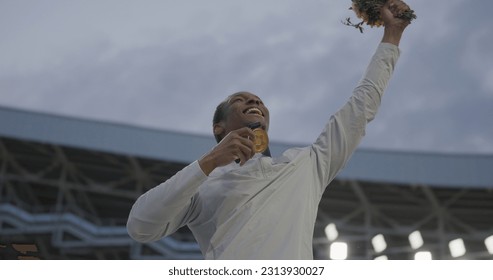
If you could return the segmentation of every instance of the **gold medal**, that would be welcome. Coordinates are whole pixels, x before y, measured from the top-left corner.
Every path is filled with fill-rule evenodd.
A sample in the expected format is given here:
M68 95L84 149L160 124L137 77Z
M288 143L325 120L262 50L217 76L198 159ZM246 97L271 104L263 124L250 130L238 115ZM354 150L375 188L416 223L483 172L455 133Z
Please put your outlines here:
M266 132L261 128L252 129L255 136L254 143L254 148L256 153L262 153L267 149L269 140L268 141L268 136Z

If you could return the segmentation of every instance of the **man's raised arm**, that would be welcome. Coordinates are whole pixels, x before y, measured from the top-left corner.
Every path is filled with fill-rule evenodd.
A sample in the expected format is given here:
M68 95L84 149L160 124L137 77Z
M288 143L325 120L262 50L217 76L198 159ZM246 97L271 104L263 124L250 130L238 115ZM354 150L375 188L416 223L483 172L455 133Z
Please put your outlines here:
M382 8L381 14L385 24L384 34L381 43L378 47L362 79L354 90L350 100L337 112L331 117L324 130L312 146L313 158L319 172L320 184L324 189L345 165L365 134L366 124L374 119L380 105L381 99L391 77L399 55L398 46L404 30L409 23L407 20L396 18L400 11L410 8L400 0L389 0Z

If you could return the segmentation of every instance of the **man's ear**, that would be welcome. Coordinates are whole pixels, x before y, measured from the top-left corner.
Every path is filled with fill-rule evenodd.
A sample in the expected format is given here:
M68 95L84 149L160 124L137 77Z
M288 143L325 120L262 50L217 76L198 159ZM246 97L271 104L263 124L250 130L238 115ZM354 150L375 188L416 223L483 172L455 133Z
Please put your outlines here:
M218 137L216 136L220 136L224 133L224 127L220 124L222 123L217 123L213 125L213 132L217 140ZM219 137L221 138L223 137Z

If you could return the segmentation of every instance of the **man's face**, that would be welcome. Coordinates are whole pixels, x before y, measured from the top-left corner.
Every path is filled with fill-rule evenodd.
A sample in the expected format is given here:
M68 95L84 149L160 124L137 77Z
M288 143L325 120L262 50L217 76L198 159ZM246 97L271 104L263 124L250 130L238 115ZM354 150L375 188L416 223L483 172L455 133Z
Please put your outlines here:
M269 123L269 112L259 97L249 92L239 92L228 97L225 112L225 119L218 124L222 129L222 135L225 136L230 132L246 126L252 123L259 122L264 130L268 131Z

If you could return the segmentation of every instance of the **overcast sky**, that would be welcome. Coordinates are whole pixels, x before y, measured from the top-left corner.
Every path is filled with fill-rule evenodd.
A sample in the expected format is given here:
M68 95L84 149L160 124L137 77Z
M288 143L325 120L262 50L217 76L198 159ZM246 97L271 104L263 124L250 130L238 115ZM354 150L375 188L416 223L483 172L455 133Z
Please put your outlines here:
M270 139L274 141L303 144L314 140L331 114L346 102L366 67L381 38L383 28L367 28L363 35L353 28L342 25L341 20L349 16L356 20L349 8L351 0L207 0L130 1L118 0L71 1L65 0L0 0L0 105L63 115L211 136L211 120L215 106L229 94L242 90L253 92L262 98L271 111ZM493 1L480 0L407 0L419 17L407 29L400 46L402 53L376 119L369 126L361 147L392 150L473 153L493 154Z

